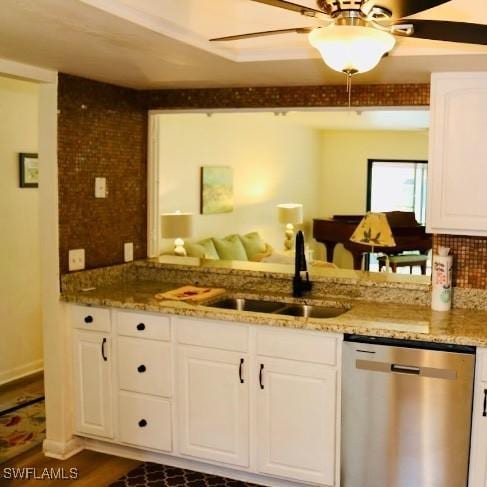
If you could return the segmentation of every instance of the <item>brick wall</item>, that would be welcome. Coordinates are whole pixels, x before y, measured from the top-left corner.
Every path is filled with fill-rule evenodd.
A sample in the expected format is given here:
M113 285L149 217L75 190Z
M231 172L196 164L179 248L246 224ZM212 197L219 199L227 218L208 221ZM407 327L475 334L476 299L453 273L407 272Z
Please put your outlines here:
M133 242L135 258L146 257L146 235L147 231L146 208L146 169L147 113L139 104L136 91L67 75L61 74L59 78L58 102L59 106L58 126L59 202L60 234L60 266L62 274L68 270L68 249L84 248L86 255L86 268L93 268L123 262L123 242ZM107 178L108 197L104 199L94 199L94 183L97 176Z

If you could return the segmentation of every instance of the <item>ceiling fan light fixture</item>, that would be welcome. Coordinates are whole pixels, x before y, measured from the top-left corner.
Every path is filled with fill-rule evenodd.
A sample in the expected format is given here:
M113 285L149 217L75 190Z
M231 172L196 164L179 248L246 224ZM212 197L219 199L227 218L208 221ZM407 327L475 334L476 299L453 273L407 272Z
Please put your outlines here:
M309 43L319 51L325 63L334 70L348 74L364 73L374 68L380 61L382 57L394 47L396 38L388 32L371 27L356 25L332 25L328 27L318 28L309 33Z

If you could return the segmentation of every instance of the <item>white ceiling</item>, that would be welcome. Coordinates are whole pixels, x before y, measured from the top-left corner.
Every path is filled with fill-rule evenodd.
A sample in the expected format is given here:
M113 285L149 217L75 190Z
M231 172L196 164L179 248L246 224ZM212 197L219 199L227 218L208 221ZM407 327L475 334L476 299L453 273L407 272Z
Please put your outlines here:
M326 131L426 131L429 127L429 111L416 109L390 110L367 109L358 111L345 109L323 110L274 111L238 111L239 119L247 118L253 120L271 120L277 124L286 124ZM207 119L207 113L203 112L198 113L194 112L163 112L162 117L183 117L189 119ZM231 124L236 112L226 110L222 111L211 112L211 117L226 118Z
M0 18L0 57L135 88L199 87L334 84L344 82L343 76L328 69L307 42L306 36L293 34L220 44L207 42L210 37L264 30L314 25L314 21L294 13L245 0L2 0L2 14ZM487 70L487 47L400 38L394 51L374 70L356 78L356 83L413 82L427 82L432 71ZM452 0L448 3L423 13L417 17L487 23L487 2L483 0ZM314 0L299 0L304 5L314 6Z

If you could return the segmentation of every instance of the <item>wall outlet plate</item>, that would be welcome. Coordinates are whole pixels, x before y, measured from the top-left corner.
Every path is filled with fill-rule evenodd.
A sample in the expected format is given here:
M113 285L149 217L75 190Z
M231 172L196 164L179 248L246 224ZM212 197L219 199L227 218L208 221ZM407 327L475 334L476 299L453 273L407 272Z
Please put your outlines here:
M129 262L134 260L133 251L133 243L131 242L127 242L129 243L124 243L124 262Z
M82 270L85 268L85 249L74 249L69 251L69 265L68 267L69 271L73 271Z
M96 177L95 180L95 197L98 198L106 198L107 193L106 188L106 178L102 177Z

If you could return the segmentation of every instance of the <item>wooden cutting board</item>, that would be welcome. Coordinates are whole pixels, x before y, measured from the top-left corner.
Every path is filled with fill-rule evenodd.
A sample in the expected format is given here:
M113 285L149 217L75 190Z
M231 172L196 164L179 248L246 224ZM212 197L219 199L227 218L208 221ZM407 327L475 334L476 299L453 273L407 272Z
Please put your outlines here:
M193 301L197 302L213 298L226 292L225 289L221 288L197 287L188 285L169 291L162 293L155 294L155 298L159 300Z

